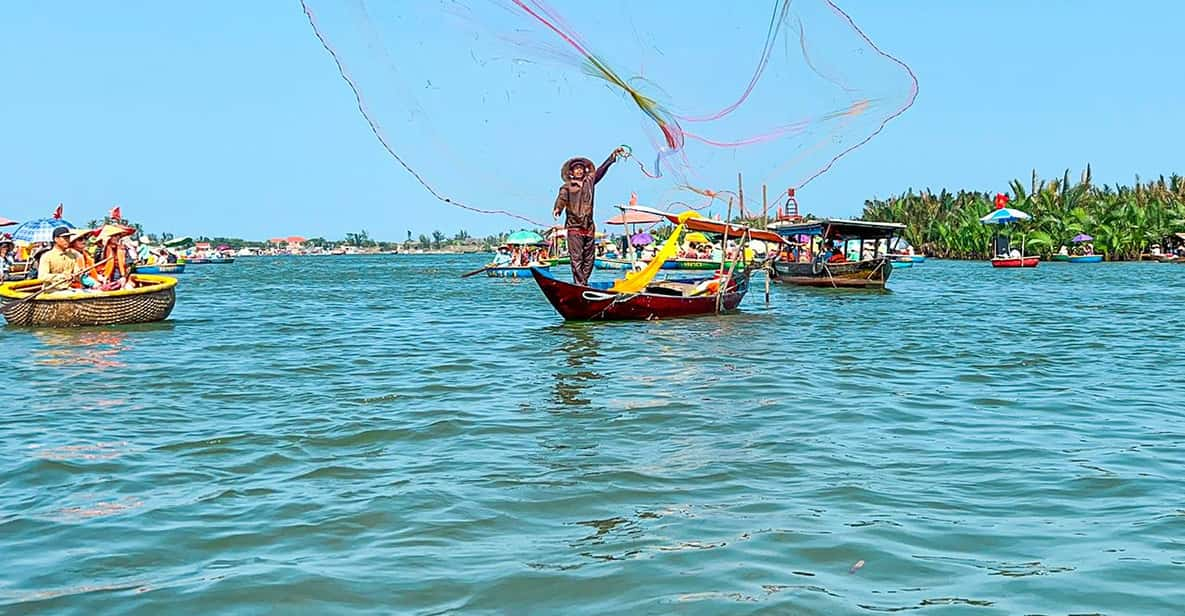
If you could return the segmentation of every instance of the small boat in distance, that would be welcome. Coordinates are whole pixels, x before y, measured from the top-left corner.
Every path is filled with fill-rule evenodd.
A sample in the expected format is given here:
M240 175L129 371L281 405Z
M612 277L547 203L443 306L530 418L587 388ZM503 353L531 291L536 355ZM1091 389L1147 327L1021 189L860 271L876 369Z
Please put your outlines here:
M1095 254L1089 255L1080 255L1070 256L1068 260L1071 263L1098 263L1103 261L1103 255Z
M187 259L186 263L190 265L226 264L232 264L236 260L232 257L196 257Z
M170 274L170 275L183 273L186 267L186 263L159 263L150 265L139 265L133 266L133 272L140 274Z
M1026 256L1024 257L996 257L991 260L992 267L997 268L1033 268L1037 267L1040 261L1040 256Z

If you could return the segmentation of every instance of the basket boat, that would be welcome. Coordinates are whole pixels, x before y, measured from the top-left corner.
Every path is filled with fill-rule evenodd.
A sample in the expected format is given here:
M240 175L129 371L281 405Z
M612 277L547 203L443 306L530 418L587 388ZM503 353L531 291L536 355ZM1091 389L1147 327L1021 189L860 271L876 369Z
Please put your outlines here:
M145 323L164 320L169 316L175 304L176 279L164 276L135 274L135 280L143 286L134 289L105 292L58 291L46 293L28 301L21 301L39 290L41 284L39 280L7 283L0 286L0 311L10 325L40 327L71 327Z

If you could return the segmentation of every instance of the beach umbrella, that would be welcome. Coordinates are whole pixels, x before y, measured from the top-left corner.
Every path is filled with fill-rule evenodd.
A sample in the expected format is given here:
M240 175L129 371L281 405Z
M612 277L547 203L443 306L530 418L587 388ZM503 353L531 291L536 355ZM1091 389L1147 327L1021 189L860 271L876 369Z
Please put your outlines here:
M632 245L637 246L643 246L648 245L654 242L653 236L646 232L640 232L632 236L630 240Z
M994 210L990 213L980 219L981 223L988 224L1006 224L1031 219L1030 215L1022 211L1012 208L1003 207Z
M32 243L42 242L51 243L53 230L59 227L76 228L70 222L60 218L47 218L28 221L17 227L13 232L12 237L15 242Z
M701 232L693 232L685 235L685 243L694 243L707 244L711 243L707 237Z
M537 233L530 231L518 231L510 235L507 240L507 244L518 245L528 245L544 243L544 238Z
M18 224L18 222L13 220L2 217L0 217L0 227L10 226Z
M1092 236L1082 233L1076 235L1071 241L1075 243L1088 242L1093 240Z
M652 214L632 210L628 210L607 220L605 224L616 225L647 224L659 223L665 221L662 217Z

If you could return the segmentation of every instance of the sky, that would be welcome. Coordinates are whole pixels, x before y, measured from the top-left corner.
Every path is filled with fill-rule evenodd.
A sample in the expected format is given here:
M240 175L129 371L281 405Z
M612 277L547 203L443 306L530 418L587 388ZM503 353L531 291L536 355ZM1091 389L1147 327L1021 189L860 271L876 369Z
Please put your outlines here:
M440 230L451 236L462 228L477 236L523 227L519 220L458 210L435 200L384 151L359 114L351 94L310 29L297 0L211 1L201 3L52 1L19 0L0 7L0 136L0 216L20 220L48 216L59 201L74 224L101 217L115 204L150 232L263 239L291 235L336 239L363 229L376 239L400 240ZM1005 190L1010 179L1078 173L1089 162L1096 182L1121 183L1183 171L1185 82L1180 75L1180 24L1185 21L1185 4L1166 1L1124 3L1089 0L896 1L852 0L838 2L879 46L906 62L919 77L917 103L876 138L844 159L798 195L804 209L819 215L856 216L866 199L926 188ZM514 204L514 210L548 221L560 163L571 154L599 159L621 140L600 130L566 135L562 141L526 125L489 165L495 173L504 165L538 202ZM615 213L605 203L622 201L646 182L636 168L612 171L598 188L599 221ZM768 2L736 3L737 20L767 18ZM466 176L432 178L446 192L465 189ZM673 1L668 28L696 18L694 10L677 11ZM465 148L464 135L442 133L447 146ZM511 156L515 148L530 148L531 156ZM539 100L540 114L555 111Z

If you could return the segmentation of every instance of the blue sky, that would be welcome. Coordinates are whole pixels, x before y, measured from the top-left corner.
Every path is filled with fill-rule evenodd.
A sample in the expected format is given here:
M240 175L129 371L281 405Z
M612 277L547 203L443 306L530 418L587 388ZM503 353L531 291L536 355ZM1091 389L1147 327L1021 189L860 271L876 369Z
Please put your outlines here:
M294 234L335 238L364 228L377 238L404 240L407 231L485 234L521 226L512 219L467 213L435 202L385 154L357 113L350 94L311 32L296 0L245 2L216 1L197 3L60 1L7 3L0 14L0 70L5 82L0 127L0 215L19 220L47 215L60 200L78 225L120 203L125 214L154 231L261 238ZM1171 2L1029 1L955 2L901 0L840 3L880 46L907 62L919 76L920 92L916 105L869 144L848 157L800 195L805 209L827 215L858 215L864 199L922 187L1002 190L1011 178L1027 178L1033 167L1048 177L1092 163L1097 181L1119 182L1182 171L1181 143L1185 143L1185 80L1180 79L1180 32L1185 6ZM599 189L602 219L613 213L604 205L623 198L642 181L636 170L615 170ZM600 157L613 136L572 135L572 153ZM553 191L562 154L547 152L556 161L538 164L539 185ZM548 220L550 198L512 208ZM767 14L767 2L739 3L759 21ZM525 127L521 139L528 143L550 139Z

